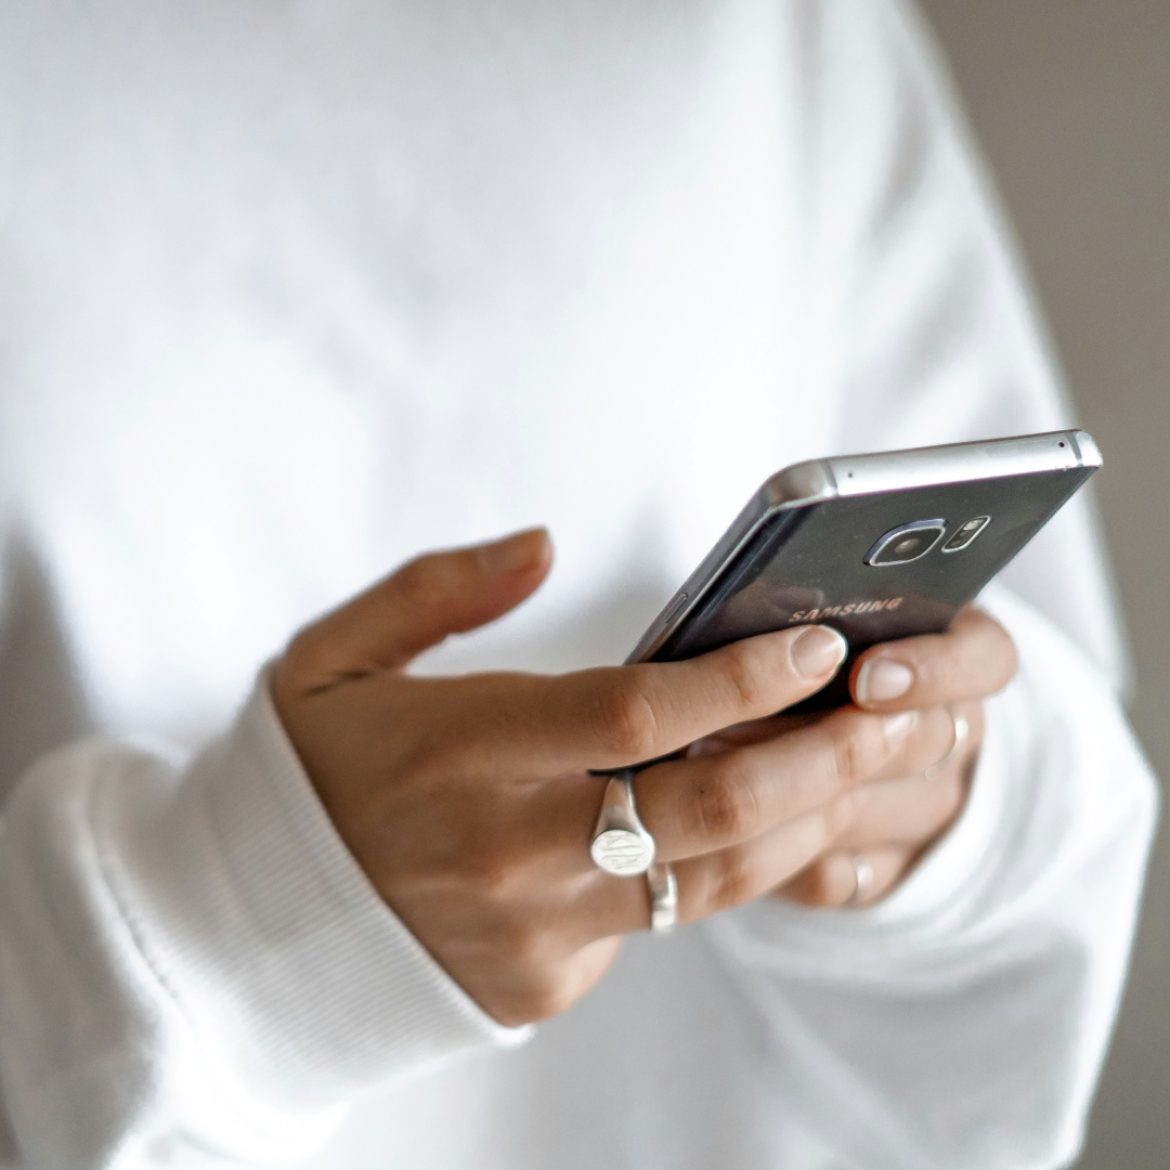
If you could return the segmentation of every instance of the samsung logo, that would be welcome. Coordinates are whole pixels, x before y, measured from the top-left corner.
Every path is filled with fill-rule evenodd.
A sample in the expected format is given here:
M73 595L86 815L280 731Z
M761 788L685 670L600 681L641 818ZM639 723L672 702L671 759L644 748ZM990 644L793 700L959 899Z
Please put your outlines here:
M796 611L790 617L791 622L817 622L826 618L865 614L895 610L903 603L904 598L900 596L892 598L879 600L861 601Z

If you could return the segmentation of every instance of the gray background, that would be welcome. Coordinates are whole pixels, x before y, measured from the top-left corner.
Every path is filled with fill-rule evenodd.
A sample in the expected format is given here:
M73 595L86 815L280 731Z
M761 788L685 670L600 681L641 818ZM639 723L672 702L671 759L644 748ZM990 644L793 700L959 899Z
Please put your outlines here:
M1104 448L1106 468L1098 478L1099 497L1130 628L1138 680L1132 718L1158 773L1170 777L1170 724L1164 696L1170 693L1170 392L1170 0L922 0L922 6L939 36L1021 242L1082 419ZM1167 1170L1170 1157L1170 818L1168 807L1153 862L1134 969L1079 1170Z

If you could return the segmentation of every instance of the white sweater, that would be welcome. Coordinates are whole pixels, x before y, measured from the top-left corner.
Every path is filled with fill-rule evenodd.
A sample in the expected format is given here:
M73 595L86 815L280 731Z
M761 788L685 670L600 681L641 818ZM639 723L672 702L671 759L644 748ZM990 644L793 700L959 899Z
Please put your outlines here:
M633 937L603 985L565 1015L532 1031L508 1032L482 1015L382 905L337 837L253 680L296 625L416 552L547 521L559 548L553 579L518 613L433 655L430 670L563 669L618 660L761 479L793 458L1070 425L1027 298L914 16L890 0L301 1L284 4L10 1L0 8L0 1166L29 1170L270 1165L427 1170L953 1169L1055 1166L1073 1156L1118 999L1153 815L1153 786L1115 700L1120 658L1087 506L1073 504L1007 572L992 605L1019 639L1021 675L990 707L988 736L965 815L898 893L869 912L811 912L769 898L664 939Z

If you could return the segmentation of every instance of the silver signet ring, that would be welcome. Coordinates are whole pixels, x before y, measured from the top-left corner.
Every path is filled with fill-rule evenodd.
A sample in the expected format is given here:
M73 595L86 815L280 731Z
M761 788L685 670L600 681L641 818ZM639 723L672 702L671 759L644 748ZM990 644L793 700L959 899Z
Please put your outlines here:
M590 849L593 861L601 870L616 876L632 876L644 874L655 860L655 841L637 816L633 792L633 772L628 770L610 778L605 790Z

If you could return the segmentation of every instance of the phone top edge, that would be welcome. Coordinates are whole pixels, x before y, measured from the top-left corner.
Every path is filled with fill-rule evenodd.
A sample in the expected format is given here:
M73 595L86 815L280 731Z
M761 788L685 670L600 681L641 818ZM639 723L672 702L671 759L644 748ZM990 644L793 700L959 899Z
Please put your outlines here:
M840 496L862 495L897 488L933 486L970 480L981 480L1079 468L1095 470L1102 464L1100 452L1091 435L1081 429L929 447L825 459Z
M1092 435L1082 429L1069 432L1071 440L1074 444L1080 456L1082 466L1095 469L1100 468L1103 464L1103 457L1099 447Z
M831 459L815 459L795 464L773 475L761 487L757 497L768 510L799 506L832 498L840 493Z

